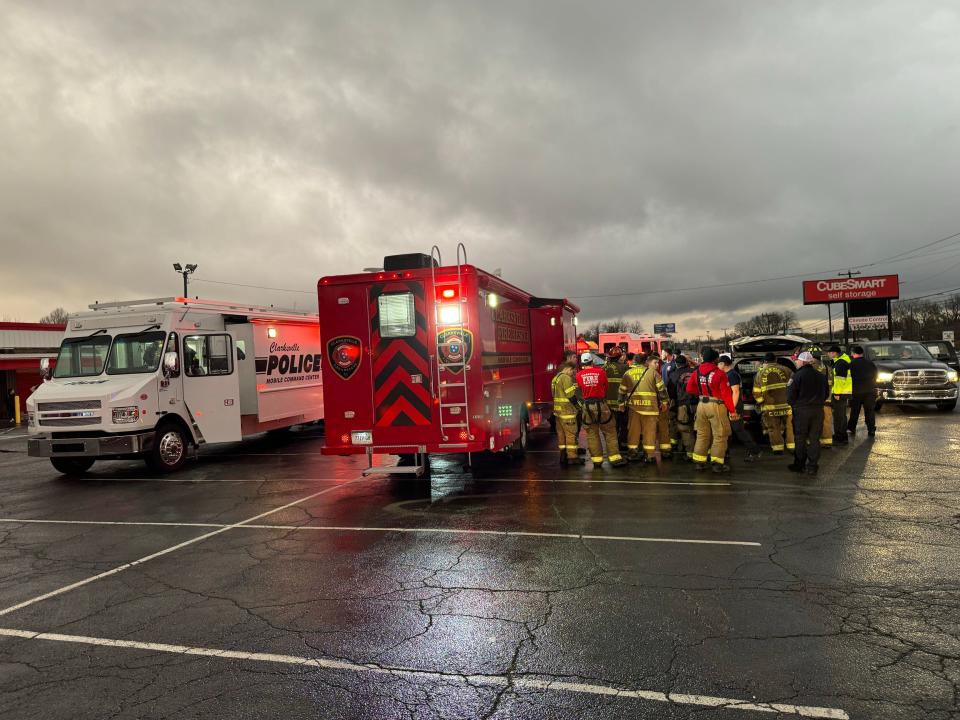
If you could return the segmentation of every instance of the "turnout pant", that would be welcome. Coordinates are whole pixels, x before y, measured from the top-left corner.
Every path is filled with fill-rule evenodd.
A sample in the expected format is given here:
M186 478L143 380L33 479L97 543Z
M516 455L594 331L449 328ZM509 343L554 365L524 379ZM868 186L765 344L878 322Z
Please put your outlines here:
M762 418L763 425L767 431L772 450L777 451L782 451L785 449L792 451L795 449L794 433L793 428L792 417L790 413L779 415L772 415L768 412L764 412Z
M693 454L693 461L700 463L706 463L709 456L713 463L724 464L728 440L731 431L728 412L723 402L706 401L700 403L697 409L695 425L696 435L696 441Z
M833 409L831 405L824 405L824 418L820 435L821 446L833 446L833 438L835 434L833 422Z
M847 425L847 407L849 395L843 394L839 395L834 395L832 400L833 430L833 438L835 442L844 443L848 442L846 431Z
M582 421L586 430L588 451L594 466L602 465L604 453L601 434L606 445L607 455L610 462L616 462L622 459L619 450L614 417L605 401L596 402L586 401L583 412Z
M570 459L577 459L578 437L578 424L576 416L565 416L555 415L555 424L558 441L558 446L561 456Z
M618 441L619 447L626 447L627 443L628 417L626 409L615 409L617 410L612 410L616 427Z
M695 409L687 405L680 405L676 410L678 443L677 441L677 452L685 452L688 458L692 457L695 443L694 423L695 417Z
M632 407L629 412L627 447L629 455L637 455L642 441L644 451L651 456L656 450L657 442L658 414L644 414Z
M661 411L658 417L657 432L657 441L659 450L663 453L670 453L672 450L669 411Z
M851 396L850 409L850 417L846 428L851 431L855 431L859 420L861 406L863 410L865 422L868 432L875 432L876 428L875 408L876 404L876 392L872 390L868 393L855 394Z
M807 406L799 405L794 407L793 412L794 433L796 445L795 452L795 462L801 469L808 465L811 469L817 469L821 452L820 439L824 417L823 406Z

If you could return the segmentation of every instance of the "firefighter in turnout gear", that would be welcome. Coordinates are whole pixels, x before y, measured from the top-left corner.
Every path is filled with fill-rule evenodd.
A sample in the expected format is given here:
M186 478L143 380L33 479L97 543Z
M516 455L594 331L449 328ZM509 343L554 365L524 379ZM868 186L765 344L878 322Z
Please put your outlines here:
M576 377L577 385L582 396L582 421L587 434L588 449L594 469L600 468L603 462L604 450L601 440L601 433L605 442L608 459L614 467L626 465L627 461L620 455L614 418L606 400L608 385L606 372L599 366L589 366L593 357L585 352L581 360L583 367Z
M672 456L671 429L670 402L669 391L667 387L667 379L664 372L663 363L661 359L653 356L653 369L655 369L660 377L667 395L665 403L661 403L657 427L657 445L663 459L670 459Z
M668 407L668 394L657 367L657 359L654 355L648 358L641 356L642 361L636 361L623 377L619 390L620 397L626 406L629 414L627 447L629 460L640 460L639 447L642 439L643 447L648 462L654 462L658 444L658 430L660 414Z
M692 398L686 391L687 384L690 376L694 371L685 356L679 355L676 359L676 367L668 374L668 392L674 405L673 411L676 417L675 430L675 452L679 453L678 458L691 461L695 442L694 422L697 398Z
M628 369L623 352L619 346L614 346L607 352L607 362L602 366L607 378L607 393L606 397L608 405L613 413L617 432L618 443L622 446L626 446L627 423L626 410L619 398L619 387L623 377Z
M700 397L696 415L695 428L697 436L693 457L697 470L701 471L706 469L709 459L712 463L714 473L727 473L731 469L724 463L728 440L731 433L730 416L737 414L727 376L716 364L719 354L715 349L707 347L702 350L703 362L688 379L687 393Z
M827 399L824 405L824 418L820 438L821 448L832 449L834 433L833 428L832 394ZM832 392L834 381L834 372L832 364L825 361L822 350L818 345L812 345L806 348L814 357L813 367L827 378L828 388Z
M764 358L764 364L754 377L753 394L758 407L762 414L762 423L769 437L773 454L782 455L785 449L792 452L795 448L791 408L787 401L787 387L793 374L790 369L777 363L775 354L769 351Z
M574 464L584 465L586 461L578 456L578 418L580 402L578 396L578 387L574 378L575 372L575 365L569 362L561 365L557 374L552 381L553 411L560 455L560 461L561 465Z

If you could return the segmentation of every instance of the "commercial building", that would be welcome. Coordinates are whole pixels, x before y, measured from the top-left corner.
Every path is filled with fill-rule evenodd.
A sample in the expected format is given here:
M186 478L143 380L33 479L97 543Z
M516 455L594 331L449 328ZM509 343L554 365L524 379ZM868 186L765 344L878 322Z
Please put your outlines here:
M0 421L13 421L11 389L19 400L21 416L25 417L25 400L41 381L40 373L40 359L49 358L52 364L57 355L58 349L66 327L61 324L28 323L16 322L0 322L0 395L3 399L0 409Z

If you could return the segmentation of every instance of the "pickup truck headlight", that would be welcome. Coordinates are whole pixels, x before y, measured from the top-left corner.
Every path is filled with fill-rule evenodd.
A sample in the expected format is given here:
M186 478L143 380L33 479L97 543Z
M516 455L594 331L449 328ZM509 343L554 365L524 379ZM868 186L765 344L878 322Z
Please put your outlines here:
M893 378L893 373L886 371L879 371L877 374L877 381L883 383L887 383L892 382Z
M952 382L958 382L958 372L956 371L950 370L952 371L948 371L947 376L949 381Z
M112 420L114 424L122 424L133 423L137 421L139 416L139 408L136 406L126 406L124 407L116 407L112 409Z

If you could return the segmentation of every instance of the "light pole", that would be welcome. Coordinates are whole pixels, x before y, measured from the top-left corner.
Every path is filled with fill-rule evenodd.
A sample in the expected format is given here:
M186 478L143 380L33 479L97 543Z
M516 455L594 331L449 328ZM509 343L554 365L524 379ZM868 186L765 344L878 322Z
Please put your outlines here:
M179 263L174 263L173 267L177 273L181 274L183 278L183 298L189 298L188 289L188 278L197 268L197 264L187 264L183 266Z

